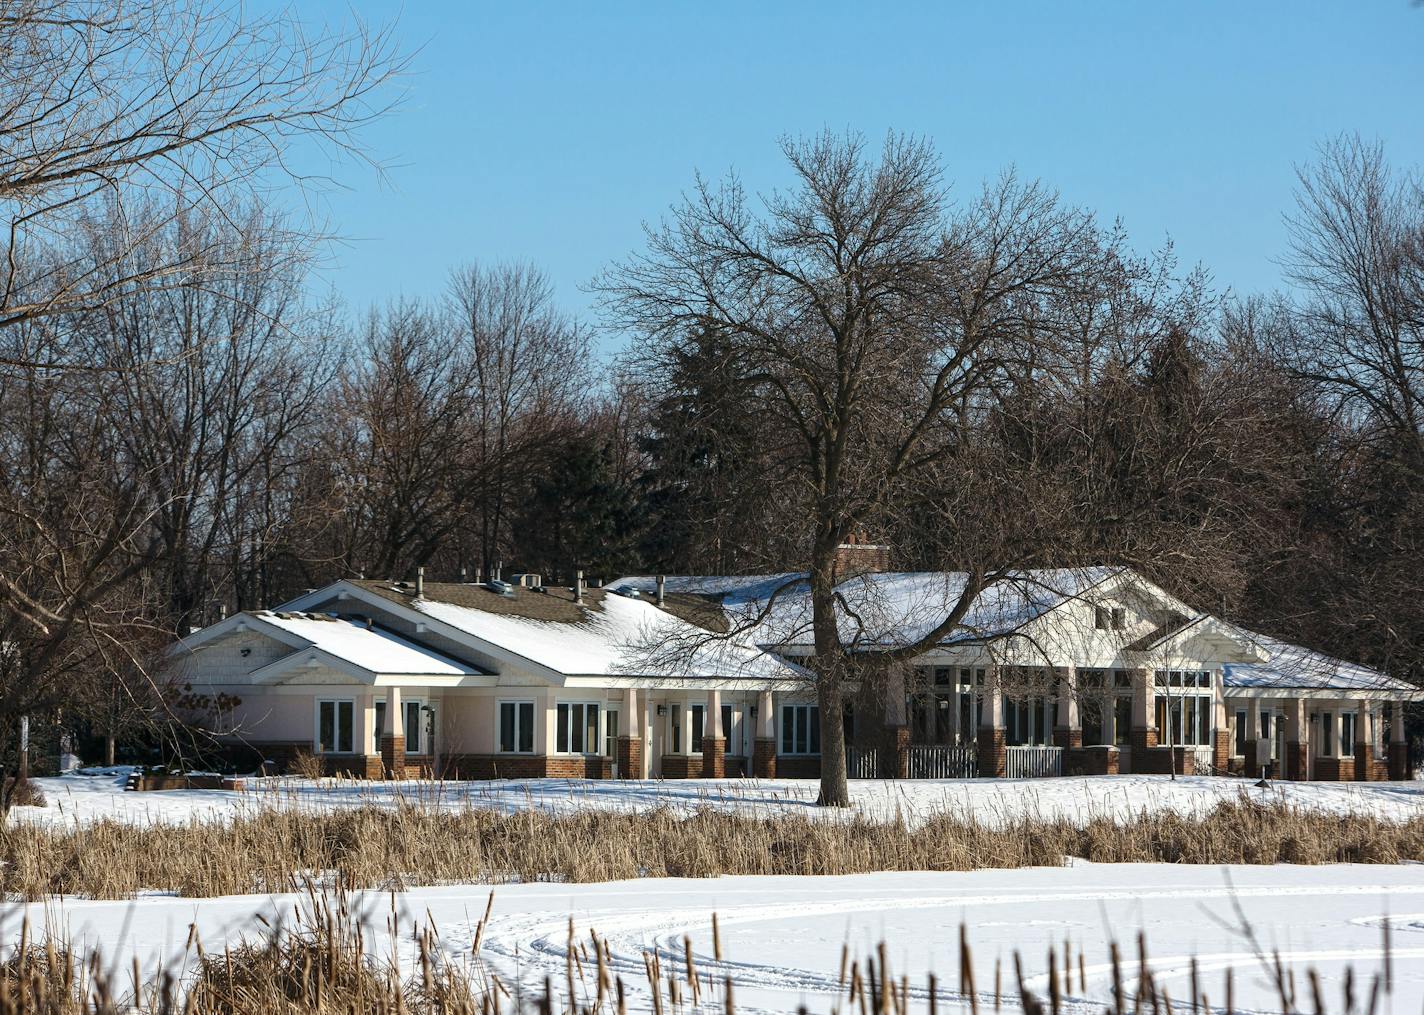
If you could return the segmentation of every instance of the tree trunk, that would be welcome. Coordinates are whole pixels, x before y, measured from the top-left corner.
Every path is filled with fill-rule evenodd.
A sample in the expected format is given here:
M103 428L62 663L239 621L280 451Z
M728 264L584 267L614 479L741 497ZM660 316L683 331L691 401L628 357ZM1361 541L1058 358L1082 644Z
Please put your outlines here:
M849 807L849 800L842 704L843 652L836 619L833 567L835 541L827 547L819 547L811 572L813 627L815 650L813 668L816 675L820 733L820 795L817 803L823 806Z
M105 767L113 767L115 764L115 736L111 733L105 737Z

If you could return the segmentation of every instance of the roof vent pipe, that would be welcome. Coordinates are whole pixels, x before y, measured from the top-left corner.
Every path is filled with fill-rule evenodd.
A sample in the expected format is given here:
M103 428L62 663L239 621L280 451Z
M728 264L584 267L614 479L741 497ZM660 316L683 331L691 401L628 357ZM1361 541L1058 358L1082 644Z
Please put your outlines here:
M656 605L662 608L665 604L665 575L658 575L656 578Z
M574 595L575 603L580 603L583 601L584 581L584 572L581 570L575 570Z
M416 571L415 594L416 598L423 597L424 591L424 582L425 570L424 566L417 566Z

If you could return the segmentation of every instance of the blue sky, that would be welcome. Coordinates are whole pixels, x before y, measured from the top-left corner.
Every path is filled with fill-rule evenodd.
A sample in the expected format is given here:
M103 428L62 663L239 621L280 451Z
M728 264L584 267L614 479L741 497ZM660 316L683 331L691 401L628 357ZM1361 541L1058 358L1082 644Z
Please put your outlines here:
M439 293L450 267L473 260L531 259L550 273L566 310L591 315L592 299L580 289L606 263L640 245L642 222L659 218L699 170L713 176L734 168L753 190L784 181L775 141L780 134L853 129L877 138L892 130L925 135L935 142L957 191L966 192L1010 164L1108 220L1119 216L1140 249L1172 239L1183 262L1205 264L1220 287L1248 293L1278 286L1295 165L1310 158L1315 144L1344 130L1383 140L1395 165L1424 166L1424 8L1404 0L1320 2L956 3L504 3L301 0L301 15L313 24L357 15L373 23L397 20L400 38L416 52L404 106L367 134L374 155L392 164L386 181L357 166L338 171L344 189L326 195L323 209L346 242L334 249L320 276L358 312L373 302Z

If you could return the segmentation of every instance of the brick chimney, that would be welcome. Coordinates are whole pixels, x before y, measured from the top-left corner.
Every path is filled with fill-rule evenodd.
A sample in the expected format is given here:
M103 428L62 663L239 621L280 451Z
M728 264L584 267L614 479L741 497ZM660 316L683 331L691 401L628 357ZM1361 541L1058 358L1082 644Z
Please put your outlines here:
M836 580L844 580L861 574L886 572L891 570L891 545L871 543L863 533L853 533L846 541L837 547L834 566Z

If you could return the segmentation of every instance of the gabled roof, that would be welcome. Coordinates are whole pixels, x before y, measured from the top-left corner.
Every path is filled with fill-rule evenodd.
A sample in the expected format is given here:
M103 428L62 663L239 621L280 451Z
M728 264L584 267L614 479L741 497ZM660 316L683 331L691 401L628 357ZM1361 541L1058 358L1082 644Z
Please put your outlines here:
M474 584L423 582L423 595L417 596L413 585L386 581L345 580L292 601L297 604L329 601L333 592L380 602L416 623L429 622L434 629L482 654L525 661L544 678L621 676L641 678L805 681L806 671L754 645L749 638L735 634L722 638L715 625L701 626L684 618L704 607L684 601L661 609L654 603L599 589L585 591L583 603L575 602L569 589L551 586L541 590L514 586L507 596Z
M867 649L888 648L915 643L939 625L958 600L969 581L965 572L893 572L865 574L847 579L836 586L841 602L837 620L843 644ZM669 593L704 597L720 604L732 626L750 629L759 645L786 648L808 647L813 645L810 589L804 573L719 577L666 577L664 586ZM980 592L966 613L959 628L940 641L945 645L981 642L1005 636L1124 572L1116 568L1095 568L1026 570L998 580ZM611 588L634 588L645 594L655 589L655 578L642 576L619 579Z
M1265 662L1242 664L1232 663L1224 666L1224 685L1228 688L1266 688L1311 690L1420 691L1413 685L1366 666L1337 659L1316 651L1263 635L1243 630L1244 635L1254 641L1267 657Z
M178 650L195 650L231 634L250 629L268 635L288 646L292 651L254 672L255 676L272 675L286 669L298 658L318 653L339 666L372 675L406 675L454 677L479 675L481 670L403 638L389 631L360 622L324 614L277 611L253 611L236 614L181 641Z

